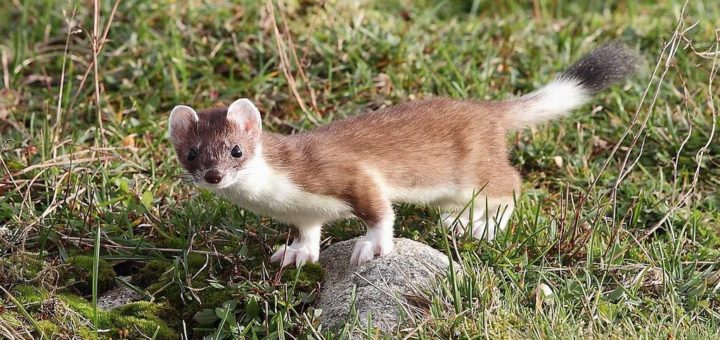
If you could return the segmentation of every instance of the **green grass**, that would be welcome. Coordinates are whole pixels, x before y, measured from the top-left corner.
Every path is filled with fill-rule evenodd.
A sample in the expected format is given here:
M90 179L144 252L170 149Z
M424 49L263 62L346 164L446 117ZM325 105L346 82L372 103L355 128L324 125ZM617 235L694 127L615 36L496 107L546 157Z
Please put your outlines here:
M387 336L422 338L712 338L720 336L720 170L716 112L720 93L715 74L719 65L717 34L720 8L712 1L671 1L532 1L423 1L393 0L352 4L341 1L302 1L274 7L279 41L266 6L250 1L120 1L97 59L97 92L93 62L93 2L37 0L0 2L0 57L2 69L0 100L0 285L15 297L0 296L0 336L41 337L41 331L86 337L171 337L176 335L255 338L340 337L342 333L320 329L314 303L318 269L282 274L267 262L273 248L286 240L288 227L244 211L185 181L166 135L168 111L179 102L199 107L227 105L239 97L250 97L261 110L267 130L289 133L388 105L429 96L500 99L530 91L546 82L575 59L603 41L618 38L642 53L642 71L626 83L602 94L568 118L509 135L512 161L525 177L509 230L491 244L464 239L448 244L433 209L397 205L396 235L420 240L457 258L468 274L441 281L427 295L429 317ZM98 273L109 265L119 276L135 274L134 284L162 308L107 313L94 309L98 283L87 293L76 292L64 273L72 272L75 255L93 258L89 272ZM363 234L359 222L343 221L326 227L324 235L333 242ZM100 2L99 34L110 23L113 1ZM349 323L344 332L375 334L364 324ZM533 294L540 283L548 285L554 294L543 298ZM279 55L287 53L289 82Z

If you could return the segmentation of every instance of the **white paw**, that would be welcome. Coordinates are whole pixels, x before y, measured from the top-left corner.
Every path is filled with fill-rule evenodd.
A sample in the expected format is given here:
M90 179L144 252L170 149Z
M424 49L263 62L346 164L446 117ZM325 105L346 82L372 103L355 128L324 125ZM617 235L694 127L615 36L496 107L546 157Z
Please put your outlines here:
M390 253L394 248L394 243L391 237L386 239L369 236L365 236L356 242L351 259L351 265L361 265L372 260L376 254L381 257Z
M279 248L271 257L271 262L280 262L282 267L284 267L293 264L297 267L299 267L306 263L310 263L317 262L319 255L319 249L314 249L306 245L300 244L294 244L290 246L284 245Z

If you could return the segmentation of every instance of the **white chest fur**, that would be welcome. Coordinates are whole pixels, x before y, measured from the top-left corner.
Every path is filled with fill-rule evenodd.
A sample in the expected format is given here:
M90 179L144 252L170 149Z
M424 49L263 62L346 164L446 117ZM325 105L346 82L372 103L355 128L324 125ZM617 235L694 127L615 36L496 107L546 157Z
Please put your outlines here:
M258 148L255 157L247 162L242 169L227 176L233 176L231 184L221 189L214 189L218 193L243 208L258 214L271 217L283 222L297 225L322 223L327 221L350 216L352 209L344 202L333 197L315 194L304 191L285 174L273 169L263 158L261 149Z

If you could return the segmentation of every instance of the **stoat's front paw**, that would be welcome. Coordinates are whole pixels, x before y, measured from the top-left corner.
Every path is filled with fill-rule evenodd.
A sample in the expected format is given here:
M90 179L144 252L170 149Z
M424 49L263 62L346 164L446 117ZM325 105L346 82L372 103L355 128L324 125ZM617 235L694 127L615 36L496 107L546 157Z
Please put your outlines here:
M290 246L284 245L279 248L271 257L271 262L280 262L282 267L284 267L294 263L298 267L302 266L303 264L317 262L319 255L319 249L314 249L309 246L301 244L296 245L294 244Z
M372 260L376 254L381 257L386 255L393 251L394 245L392 238L385 239L366 235L357 241L354 247L353 253L351 257L351 265L361 265Z

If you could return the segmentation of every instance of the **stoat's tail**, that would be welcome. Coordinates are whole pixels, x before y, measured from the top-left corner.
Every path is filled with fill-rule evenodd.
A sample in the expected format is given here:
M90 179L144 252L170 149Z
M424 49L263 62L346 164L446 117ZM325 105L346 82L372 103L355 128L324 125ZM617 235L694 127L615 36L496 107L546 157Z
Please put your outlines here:
M561 117L587 102L592 95L622 80L634 72L636 68L637 56L621 44L617 42L611 42L600 46L582 58L551 82L539 89L509 102L510 106L508 120L512 128L523 128L541 122Z

